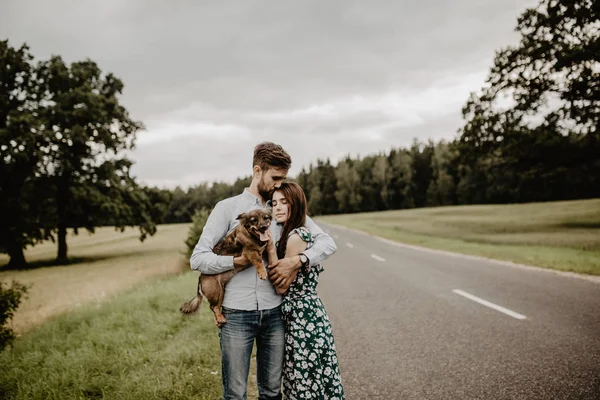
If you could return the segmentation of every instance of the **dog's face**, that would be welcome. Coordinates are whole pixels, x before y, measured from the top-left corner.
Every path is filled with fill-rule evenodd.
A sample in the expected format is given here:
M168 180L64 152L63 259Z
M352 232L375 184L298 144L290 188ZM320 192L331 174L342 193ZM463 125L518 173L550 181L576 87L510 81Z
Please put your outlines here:
M237 218L242 226L244 226L249 233L263 242L269 241L267 233L271 225L272 219L272 211L265 209L257 209L249 212L240 214Z

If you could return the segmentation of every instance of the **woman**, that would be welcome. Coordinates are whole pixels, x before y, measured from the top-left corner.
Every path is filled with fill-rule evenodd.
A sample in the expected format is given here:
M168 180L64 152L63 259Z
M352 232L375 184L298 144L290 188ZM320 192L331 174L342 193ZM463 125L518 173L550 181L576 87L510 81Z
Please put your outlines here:
M323 271L322 265L314 266L301 267L297 276L285 294L282 304L282 310L286 323L285 341L285 355L283 371L283 389L286 399L344 399L344 395L331 325L323 304L317 294L318 274ZM270 258L275 258L274 253L280 258L298 255L312 245L313 241L311 234L304 226L307 212L307 201L301 187L295 183L285 182L275 191L272 198L273 213L277 223L283 224L281 238L275 245L271 239L269 246ZM281 294L286 290L278 286L277 291Z

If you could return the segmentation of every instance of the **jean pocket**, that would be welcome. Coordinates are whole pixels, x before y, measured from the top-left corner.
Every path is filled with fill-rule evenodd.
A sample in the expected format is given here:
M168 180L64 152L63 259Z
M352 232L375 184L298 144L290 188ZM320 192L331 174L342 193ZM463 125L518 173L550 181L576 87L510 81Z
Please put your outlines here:
M227 308L227 307L222 306L221 309L222 314L225 315L230 315L239 312L239 310Z

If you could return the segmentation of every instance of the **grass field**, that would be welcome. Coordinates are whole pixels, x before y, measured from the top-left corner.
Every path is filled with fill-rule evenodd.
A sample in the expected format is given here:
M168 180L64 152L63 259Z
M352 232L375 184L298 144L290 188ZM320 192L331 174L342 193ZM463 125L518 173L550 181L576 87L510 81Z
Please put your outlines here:
M54 318L40 326L34 331L18 339L14 349L0 353L0 399L71 399L94 398L125 399L217 399L220 395L220 357L217 330L212 321L212 315L207 307L201 313L199 318L189 318L179 315L177 310L182 301L193 294L193 279L189 273L175 277L160 279L97 304L91 304Z
M323 221L356 229L392 240L431 248L481 256L560 270L600 276L600 198L591 200L505 205L458 206L353 214L322 217Z
M184 264L183 252L185 248L184 241L187 234L188 224L161 225L156 235L140 243L137 229L128 229L123 233L117 232L112 228L100 228L93 236L82 230L79 235L68 235L69 257L73 258L73 264L61 266L49 266L56 256L56 244L48 242L25 251L26 258L35 268L23 271L0 271L0 280L6 282L14 279L24 284L32 285L28 299L22 303L13 321L13 328L18 332L24 332L40 323L50 316L70 310L90 301L103 299L153 277L179 272ZM9 258L0 254L0 265L6 264Z
M69 238L70 254L77 262L66 266L47 266L55 255L55 247L51 242L26 251L27 260L40 267L22 271L0 271L0 280L7 282L13 279L32 285L29 296L18 309L12 326L21 334L13 347L0 354L0 399L74 399L97 398L124 399L218 399L221 395L220 354L217 330L210 309L204 305L198 317L184 317L177 311L182 302L190 299L196 290L197 274L188 270L182 254L189 224L160 226L157 235L140 244L136 229L120 233L105 227L92 236L85 233ZM252 358L248 399L256 399L255 362ZM9 260L0 258L0 266Z

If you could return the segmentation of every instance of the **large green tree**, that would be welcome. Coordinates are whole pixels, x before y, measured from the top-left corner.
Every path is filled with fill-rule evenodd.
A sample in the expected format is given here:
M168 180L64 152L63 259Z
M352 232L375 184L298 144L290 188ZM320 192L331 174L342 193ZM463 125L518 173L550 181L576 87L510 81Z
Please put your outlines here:
M10 257L9 265L13 268L23 268L26 264L23 249L27 246L48 238L50 234L50 223L45 217L48 204L48 193L40 183L46 172L44 158L49 150L49 139L39 115L39 100L41 93L42 81L36 73L32 57L26 44L18 48L12 47L6 39L0 42L0 219L0 252L8 253Z
M121 229L127 226L139 226L141 240L155 232L157 215L148 192L139 187L130 173L131 162L125 156L126 151L134 148L136 132L142 128L142 124L131 119L126 108L119 102L124 85L116 76L102 72L95 62L88 60L67 65L60 57L56 56L39 66L39 74L46 85L40 114L45 122L45 132L53 139L47 159L49 175L47 183L53 195L55 211L50 218L58 241L57 262L67 261L67 228L73 228L76 234L79 227L93 232L96 226L109 224Z
M486 185L485 198L489 201L527 201L592 197L600 195L600 104L600 8L595 0L560 1L556 0L542 0L536 8L526 10L520 17L516 29L522 36L518 45L506 47L497 53L486 86L478 94L472 94L463 110L466 125L460 130L459 148L461 159L468 168L468 176ZM465 193L467 185L462 185L460 192Z

